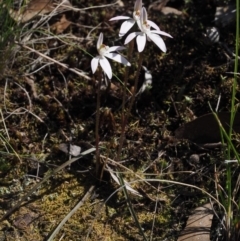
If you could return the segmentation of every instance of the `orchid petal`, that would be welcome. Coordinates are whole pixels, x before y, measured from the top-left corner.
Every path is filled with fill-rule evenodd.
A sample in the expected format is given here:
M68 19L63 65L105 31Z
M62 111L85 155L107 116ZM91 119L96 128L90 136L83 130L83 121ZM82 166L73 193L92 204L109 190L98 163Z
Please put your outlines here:
M157 23L156 25L153 21L149 20L148 19L148 24L153 28L159 31L160 31L160 29L157 25Z
M163 31L155 30L151 30L151 33L160 34L168 37L173 38L171 35Z
M100 59L99 62L103 70L107 75L110 80L112 77L112 71L111 66L108 60L104 57Z
M125 49L126 49L126 47L120 46L112 46L114 47L109 47L108 52L109 53L115 51L119 51Z
M116 53L107 53L105 56L115 61L123 64L129 66L131 66L131 64L127 61L128 60L121 55Z
M145 8L146 7L143 7L141 13L141 17L140 17L142 24L146 22L147 22L148 18L147 12Z
M99 59L98 55L97 57L94 57L91 61L91 67L93 74L95 73L98 66Z
M141 10L142 6L142 0L136 0L134 7L134 11Z
M125 16L116 16L118 17L114 17L109 20L110 21L118 20L122 20L131 19L131 17Z
M142 4L142 0L136 0L134 7L133 16L134 20L136 21L140 20L141 14Z
M130 34L129 34L125 40L124 44L126 45L128 43L134 38L138 35L143 33L141 32L134 32Z
M138 52L142 52L143 51L146 44L146 34L140 34L142 35L138 35L136 39L138 50Z
M162 38L158 35L153 33L149 33L148 36L163 52L166 52L167 51L166 46Z
M135 22L134 20L130 18L129 20L123 22L120 28L119 35L121 37L123 36L131 29Z
M99 49L103 42L103 33L100 33L97 44L97 49Z

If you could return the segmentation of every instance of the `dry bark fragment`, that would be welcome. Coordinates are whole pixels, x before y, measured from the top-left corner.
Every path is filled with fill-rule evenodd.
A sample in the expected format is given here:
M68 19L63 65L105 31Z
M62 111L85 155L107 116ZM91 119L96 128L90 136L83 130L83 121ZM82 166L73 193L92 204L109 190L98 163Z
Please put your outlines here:
M212 223L213 214L212 205L209 203L201 207L196 208L193 212L189 217L186 226L179 237L177 241L210 241L210 231Z

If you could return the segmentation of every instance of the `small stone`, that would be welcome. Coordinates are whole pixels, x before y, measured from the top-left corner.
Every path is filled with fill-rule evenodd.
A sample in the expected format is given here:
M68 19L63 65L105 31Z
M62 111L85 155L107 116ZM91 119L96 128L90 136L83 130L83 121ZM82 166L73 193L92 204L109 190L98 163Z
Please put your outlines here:
M189 157L189 161L188 162L191 166L195 167L197 167L195 166L199 164L200 156L198 154L193 154Z

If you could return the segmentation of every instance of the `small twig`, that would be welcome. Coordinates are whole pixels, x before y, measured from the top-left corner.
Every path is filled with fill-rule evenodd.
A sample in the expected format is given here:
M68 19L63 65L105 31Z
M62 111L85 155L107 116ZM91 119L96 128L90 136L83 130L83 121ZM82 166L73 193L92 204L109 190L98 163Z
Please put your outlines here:
M68 88L66 87L68 87L66 78L60 69L58 69L59 73L61 74L65 84L65 87L67 94L68 97ZM65 97L66 97L66 96L65 95Z
M5 138L3 135L2 136L0 132L0 139L3 143L6 149L7 147L7 146L12 150L14 154L18 159L21 165L22 163L22 161L20 157L13 147L11 145ZM7 151L9 152L8 148Z
M56 101L59 105L64 111L67 115L69 119L72 123L74 123L72 118L70 114L69 113L69 112L62 104L56 97L52 97L48 96L51 98Z
M29 77L28 78L25 74L25 82L30 86L32 93L33 97L36 99L38 99L38 96L34 80L35 79L31 78L33 76Z
M45 55L38 51L34 49L29 47L29 46L24 45L16 41L15 42L15 43L23 47L24 48L29 50L41 56L50 61L54 62L54 63L59 65L64 68L65 68L74 73L88 80L91 80L91 78L82 73L75 69L71 68L70 69L67 65L60 62L50 57Z
M25 76L27 76L32 75L36 73L42 69L43 69L48 66L53 64L55 63L48 63L44 65L43 65L39 68L29 73L25 74Z
M14 84L18 86L18 87L24 91L28 99L29 103L29 108L30 110L29 111L33 110L32 109L32 103L29 95L25 88L24 88L19 84L17 82L13 81Z
M105 8L119 4L118 3L118 1L115 2L115 3L103 5L97 6L95 6L83 8L79 9L81 8L76 8L69 6L63 6L65 7L69 9L69 10L76 11L76 12L79 11L84 11L92 9L103 8Z
M0 108L0 112L2 120L6 133L6 134L8 138L9 141L10 139L10 138L7 127L6 128L6 124L3 116L2 110Z
M175 103L175 102L172 97L171 95L170 98L170 99L174 108L176 115L177 118L181 116L180 115Z
M86 38L88 38L86 39L90 38L91 33L101 25L101 23L99 23L99 24L91 29L88 34Z
M6 81L4 89L4 106L6 113L10 114L5 118L4 119L4 120L8 119L11 115L16 114L20 115L21 114L29 113L35 117L41 122L44 123L44 122L41 118L36 115L30 110L27 109L23 107L21 107L11 112L10 113L7 109L6 102L6 95L8 83L8 79L6 79ZM29 95L27 91L20 85L14 81L13 82L13 83L20 87L26 94L28 98L29 102L29 108L32 109L32 103ZM22 110L24 110L23 112L19 112Z
M3 103L4 101L4 108L6 112L6 113L10 113L9 117L11 114L12 116L12 113L16 112L20 109L22 108L19 108L13 112L9 112L7 111L6 100L6 94L7 96L6 92L7 94L8 82L8 78L6 78L6 80L4 88ZM24 114L27 112L22 112L24 113L18 113L20 114ZM7 119L6 117L5 120Z

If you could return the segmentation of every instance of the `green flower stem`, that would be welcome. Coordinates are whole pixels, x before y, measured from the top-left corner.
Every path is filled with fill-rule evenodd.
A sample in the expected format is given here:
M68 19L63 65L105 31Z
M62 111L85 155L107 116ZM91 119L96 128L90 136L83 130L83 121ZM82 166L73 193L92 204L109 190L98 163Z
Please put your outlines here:
M117 156L117 161L120 161L120 158L123 145L125 134L125 129L127 121L127 119L125 115L125 109L127 93L127 83L129 76L129 71L130 67L128 65L125 70L124 82L123 89L123 97L122 106L121 123L121 134L120 138L118 151ZM129 43L128 58L129 62L131 62L133 50L134 48L134 40L133 40Z
M139 78L141 69L142 68L143 56L143 52L139 53L138 67L135 78L135 81L133 93L130 103L129 108L129 113L130 113L134 103L137 91L138 83Z
M239 18L240 7L239 0L236 0L236 27L235 54L234 75L232 91L231 106L231 116L230 121L229 132L227 138L228 142L227 155L226 154L228 161L229 159L230 161L232 152L234 153L239 163L239 155L238 155L236 150L235 149L231 144L231 138L233 130L233 125L236 111L237 111L235 104L237 89L237 84L238 62L239 40L239 24L240 16ZM226 174L227 176L226 187L228 195L227 202L227 215L226 219L227 233L227 240L231 240L231 233L233 221L232 199L233 197L234 199L232 192L232 165L230 164L228 165L227 166Z
M102 77L102 70L100 67L97 75L97 94L96 111L96 117L95 128L95 132L96 150L96 156L95 154L96 160L96 171L97 179L98 177L101 181L101 173L102 171L100 158L99 143L99 129L100 111L100 95L101 97L100 89Z

